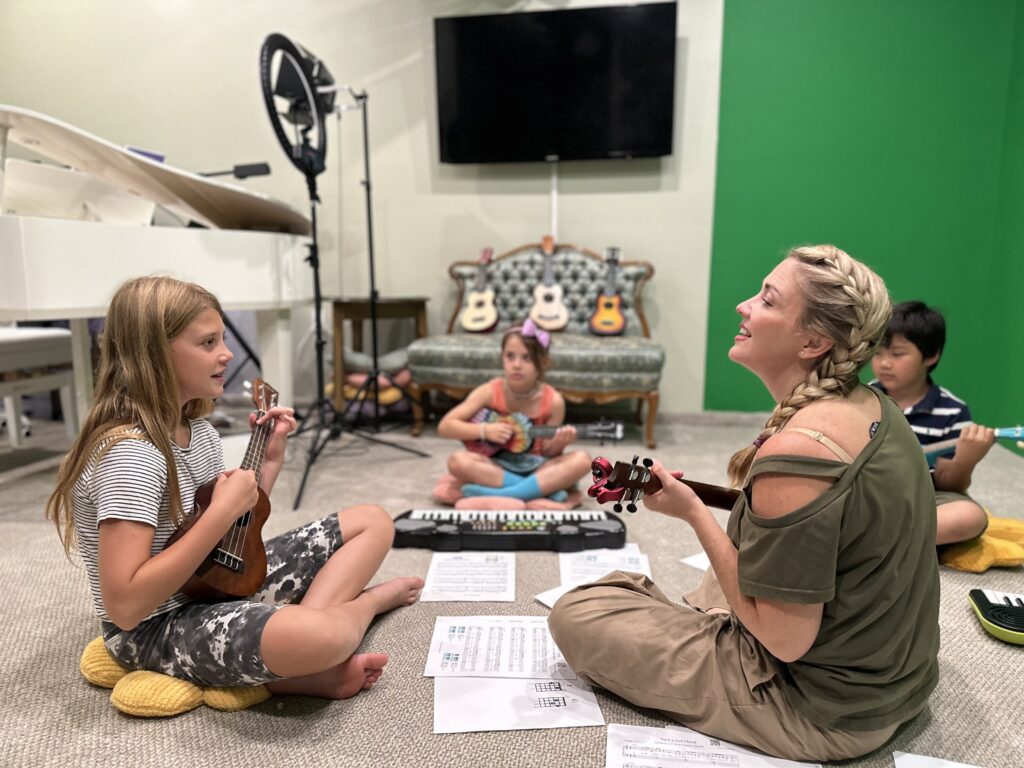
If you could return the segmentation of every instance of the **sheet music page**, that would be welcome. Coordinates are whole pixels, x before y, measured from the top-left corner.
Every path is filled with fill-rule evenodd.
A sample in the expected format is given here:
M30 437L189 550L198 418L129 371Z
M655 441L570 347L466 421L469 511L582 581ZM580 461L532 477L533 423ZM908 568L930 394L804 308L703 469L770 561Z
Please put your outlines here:
M552 608L557 600L566 593L575 588L574 584L558 586L534 596L536 600L547 607Z
M821 768L821 763L803 762L770 756L757 752L727 741L710 737L680 725L668 725L665 729L684 733L695 739L706 741L717 749L728 749L737 754L740 768Z
M427 677L497 677L576 680L576 675L569 667L550 635L546 616L456 616L452 617L437 617L424 673Z
M896 768L979 768L974 765L951 761L940 758L936 758L897 751L893 751L893 757Z
M596 549L573 553L559 553L560 565L560 585L534 596L536 600L550 609L559 598L579 584L587 583L615 570L623 570L643 573L651 577L649 562L647 556L640 553L637 543L626 543L622 549Z
M433 554L420 598L422 602L441 601L515 601L515 552L437 552Z
M595 726L604 725L605 721L591 687L582 681L539 679L439 677L434 680L434 733L445 733Z
M714 737L710 737L683 726L650 727L609 725L606 758L606 768L676 768L687 765L742 768L821 768L820 763L807 763L767 756Z
M607 733L606 768L677 768L688 765L721 768L740 768L739 755L729 748L715 745L716 740L697 734L693 736L666 728L609 724Z
M652 576L647 555L640 553L638 545L631 543L620 549L593 549L580 552L559 552L560 578L562 585L575 585L592 582L615 570L643 573L649 577Z
M710 566L710 561L706 553L702 551L694 555L688 556L680 559L681 562L689 566L706 572Z

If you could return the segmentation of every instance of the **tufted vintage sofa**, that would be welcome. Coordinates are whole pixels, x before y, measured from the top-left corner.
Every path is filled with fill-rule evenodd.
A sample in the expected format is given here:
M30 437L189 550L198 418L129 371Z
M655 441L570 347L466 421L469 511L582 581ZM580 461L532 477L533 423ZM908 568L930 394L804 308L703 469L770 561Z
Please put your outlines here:
M550 350L551 363L544 377L571 403L595 402L601 404L636 398L638 422L646 402L645 436L648 447L655 448L654 423L659 399L658 388L664 360L664 349L651 339L641 300L642 287L653 274L653 267L644 261L620 261L616 282L626 322L623 336L600 336L590 333L588 321L607 276L605 261L598 254L575 245L561 244L554 251L553 268L555 280L564 290L563 300L571 315L567 329L552 334ZM543 257L540 244L527 244L494 259L487 271L486 287L494 290L499 326L490 333L466 333L458 322L465 292L473 289L478 272L477 262L459 261L451 265L448 272L457 285L458 297L446 333L417 339L408 348L408 366L412 376L410 391L418 404L434 390L461 399L476 386L502 373L500 343L504 330L525 320L533 303L533 290L543 277ZM414 436L422 432L423 407L414 404Z

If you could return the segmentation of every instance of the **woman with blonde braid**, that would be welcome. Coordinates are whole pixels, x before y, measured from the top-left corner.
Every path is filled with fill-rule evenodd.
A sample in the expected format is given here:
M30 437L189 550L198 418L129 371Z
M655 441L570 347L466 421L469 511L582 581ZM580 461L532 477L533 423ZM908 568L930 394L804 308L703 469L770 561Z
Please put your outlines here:
M730 480L743 490L724 531L703 503L658 462L653 467L664 489L645 498L647 508L686 522L693 528L712 564L703 585L680 605L672 603L650 580L637 574L614 573L565 595L555 606L549 620L552 634L571 667L587 679L639 705L658 710L698 731L794 760L839 760L862 755L884 744L899 726L922 711L938 676L938 575L934 549L934 500L926 463L902 413L891 400L858 383L858 373L884 335L891 307L881 278L832 245L796 248L768 276L758 294L739 305L740 329L728 356L758 375L778 403L758 437L730 460Z

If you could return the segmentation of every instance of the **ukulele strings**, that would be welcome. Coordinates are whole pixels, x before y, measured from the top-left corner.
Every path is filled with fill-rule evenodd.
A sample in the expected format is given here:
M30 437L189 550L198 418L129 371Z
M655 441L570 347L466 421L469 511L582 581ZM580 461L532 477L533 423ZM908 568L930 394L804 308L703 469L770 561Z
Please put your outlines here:
M270 421L256 427L242 463L242 467L254 469L258 483L260 477L264 452L269 439L269 429ZM224 548L238 558L244 550L246 537L249 531L249 525L239 526L236 521L228 537L230 540ZM263 416L265 412L260 411L259 416ZM249 514L248 510L245 514Z

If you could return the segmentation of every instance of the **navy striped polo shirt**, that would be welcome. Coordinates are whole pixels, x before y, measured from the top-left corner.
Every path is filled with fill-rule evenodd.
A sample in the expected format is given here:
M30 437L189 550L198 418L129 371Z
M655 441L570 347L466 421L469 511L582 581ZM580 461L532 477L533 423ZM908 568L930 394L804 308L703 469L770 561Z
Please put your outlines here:
M932 382L928 391L919 402L903 410L905 415L920 443L926 445L959 437L960 433L965 426L972 422L970 410L966 403L954 395L948 390ZM876 380L872 380L870 385L887 394L885 387Z

